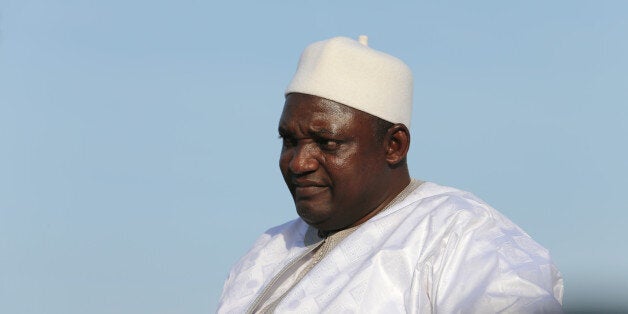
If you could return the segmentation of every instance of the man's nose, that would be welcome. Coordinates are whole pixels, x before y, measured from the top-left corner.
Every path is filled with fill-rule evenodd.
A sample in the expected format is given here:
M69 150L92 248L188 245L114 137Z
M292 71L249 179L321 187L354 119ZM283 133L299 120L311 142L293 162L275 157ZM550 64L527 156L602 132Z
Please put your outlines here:
M318 162L315 156L315 149L310 145L306 144L297 145L294 149L294 153L290 161L289 166L291 172L295 174L302 174L315 171L318 167Z

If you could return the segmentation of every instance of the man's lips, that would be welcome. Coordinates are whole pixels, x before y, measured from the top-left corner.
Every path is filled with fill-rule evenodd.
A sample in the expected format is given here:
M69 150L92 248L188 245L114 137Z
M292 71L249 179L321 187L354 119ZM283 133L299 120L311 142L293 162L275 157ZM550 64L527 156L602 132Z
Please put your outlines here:
M328 187L324 186L296 186L295 189L295 198L307 198L312 197L328 189Z
M294 187L294 195L295 199L312 197L327 190L328 186L317 182L309 181L297 181L293 181Z

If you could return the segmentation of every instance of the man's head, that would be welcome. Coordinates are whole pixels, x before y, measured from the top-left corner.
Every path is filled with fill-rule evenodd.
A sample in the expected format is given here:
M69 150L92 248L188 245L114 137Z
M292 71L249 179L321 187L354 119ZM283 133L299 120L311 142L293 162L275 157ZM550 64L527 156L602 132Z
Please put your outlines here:
M401 60L366 46L366 39L362 37L359 43L348 38L338 37L309 45L302 54L295 76L286 91L286 100L279 125L279 131L283 141L280 165L283 177L293 196L298 213L307 223L320 230L329 231L343 229L366 221L386 206L410 181L405 159L410 143L409 127L412 104L412 75L410 69Z
M287 97L279 124L279 132L283 142L279 165L285 181L294 199L298 214L309 224L320 230L328 231L341 229L361 223L380 210L409 182L405 157L409 147L409 132L403 124L394 124L369 114L333 101L307 94L291 93Z

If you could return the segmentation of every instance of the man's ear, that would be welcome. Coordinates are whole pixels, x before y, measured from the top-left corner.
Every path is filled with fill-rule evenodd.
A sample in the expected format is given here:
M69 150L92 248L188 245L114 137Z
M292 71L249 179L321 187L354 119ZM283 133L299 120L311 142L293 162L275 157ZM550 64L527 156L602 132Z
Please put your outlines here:
M390 166L395 166L404 161L407 155L409 149L410 143L410 134L408 128L403 124L395 124L389 128L386 135L386 159Z

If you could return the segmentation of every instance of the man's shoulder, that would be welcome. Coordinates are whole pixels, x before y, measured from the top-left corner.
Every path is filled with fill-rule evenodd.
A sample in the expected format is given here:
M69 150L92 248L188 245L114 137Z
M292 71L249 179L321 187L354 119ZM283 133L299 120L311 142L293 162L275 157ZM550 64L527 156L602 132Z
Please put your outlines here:
M464 190L459 189L454 187L442 185L433 182L425 181L411 194L415 195L414 200L429 199L448 199L460 201L476 203L488 206L484 201L472 193Z
M424 207L429 209L426 218L421 220L430 226L424 229L435 231L437 242L444 244L445 250L438 246L438 252L443 252L442 261L448 261L442 268L438 268L439 263L434 263L433 271L444 274L453 273L460 274L459 279L467 278L467 284L472 285L468 278L495 278L491 281L478 282L474 285L490 292L493 297L494 304L484 304L482 299L475 304L479 308L496 308L512 305L512 309L529 309L521 312L546 306L545 310L552 311L560 308L562 297L562 277L552 261L547 249L535 241L522 229L500 212L470 192L433 183L427 183L422 186L423 191L417 189L415 198L410 207L415 206L414 210ZM535 291L526 296L520 295L521 291ZM451 291L463 291L454 285ZM478 275L484 271L484 276Z
M411 229L406 232L423 232L428 231L429 236L443 237L472 235L477 241L486 241L498 245L499 240L513 237L527 243L532 240L526 232L500 212L472 193L459 189L430 182L424 182L405 199L380 218L384 226L395 221L402 222ZM539 245L535 243L525 246L532 246L535 250L546 251ZM389 219L389 223L384 222Z
M500 213L474 194L460 189L431 182L423 182L402 201L392 208L391 212L400 211L405 211L412 214L421 216L428 215L449 216L456 213L467 215L470 217L504 218Z

